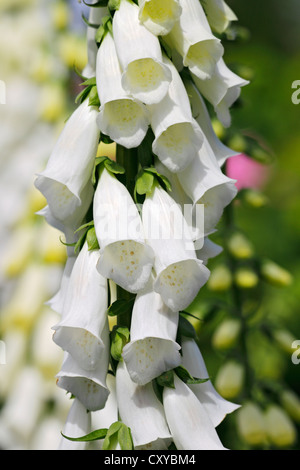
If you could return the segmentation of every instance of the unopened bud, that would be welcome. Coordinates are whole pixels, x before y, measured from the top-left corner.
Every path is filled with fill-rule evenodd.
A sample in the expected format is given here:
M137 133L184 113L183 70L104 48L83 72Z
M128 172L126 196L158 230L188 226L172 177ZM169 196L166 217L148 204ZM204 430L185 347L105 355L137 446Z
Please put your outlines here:
M285 390L281 393L280 398L280 400L283 407L292 419L298 423L300 423L300 401L299 397L296 393L291 390Z
M208 281L207 286L209 290L214 291L221 292L226 291L231 287L232 283L232 277L231 272L227 266L223 265L219 265L212 270L211 273L210 277Z
M238 269L235 274L235 282L240 288L247 289L253 288L258 285L259 279L257 275L253 270L249 268L244 267Z
M237 427L240 437L248 444L252 446L261 446L267 443L267 436L263 411L261 409L256 403L252 402L247 402L237 411Z
M229 240L228 244L228 248L230 252L235 258L240 259L247 259L251 258L254 254L254 249L252 243L241 233L236 233L232 235L232 236Z
M224 319L221 323L217 328L214 333L212 339L212 343L215 348L219 350L224 350L232 348L236 343L238 339L241 328L241 322L237 319Z
M272 261L267 260L262 263L261 272L264 279L268 282L278 287L284 287L290 285L292 281L292 275L286 270Z
M287 447L291 446L295 443L297 435L296 429L291 419L283 409L276 405L270 405L265 413L265 417L266 429L268 437L272 444L276 445L278 447Z
M217 374L215 384L216 388L222 396L226 399L232 399L238 396L242 390L244 383L244 370L243 366L235 361L231 360L224 364L219 370Z

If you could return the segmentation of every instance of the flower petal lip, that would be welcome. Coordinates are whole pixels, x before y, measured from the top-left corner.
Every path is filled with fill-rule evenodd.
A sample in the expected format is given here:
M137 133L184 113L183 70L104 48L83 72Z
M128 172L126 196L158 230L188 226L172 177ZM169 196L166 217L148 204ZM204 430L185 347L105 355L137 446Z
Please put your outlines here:
M139 14L139 18L146 28L154 34L158 36L161 35L165 35L169 33L173 27L175 23L179 18L182 11L181 7L178 0L164 0L163 2L160 0L139 0L138 4L140 9Z
M144 288L149 279L152 269L154 261L154 254L152 248L145 243L144 233L141 219L136 206L126 187L105 169L103 169L98 184L95 194L94 203L94 220L96 233L100 248L100 256L97 264L97 268L102 276L113 280L127 291L135 293Z
M129 375L124 361L120 361L118 365L116 375L116 389L118 406L121 420L131 429L133 441L135 449L140 448L146 448L153 445L159 450L167 450L172 440L166 421L163 406L157 398L155 394L151 383L144 386L138 385L132 381Z
M146 288L137 295L132 312L130 341L123 349L123 358L130 376L133 381L141 386L146 384L163 373L176 367L181 363L180 346L176 341L179 314L172 311L165 306L161 297L153 289L153 280L151 279Z
M102 350L105 346L102 336L107 319L106 313L108 300L108 290L107 279L103 278L98 272L96 268L96 264L99 256L98 250L88 251L87 241L76 259L68 284L67 290L64 301L62 317L61 321L51 328L56 331L53 336L54 342L60 346L63 350L68 351L82 368L88 370L95 370L101 357ZM85 315L81 315L84 310Z
M113 34L117 52L123 73L122 80L122 85L126 92L146 104L158 103L166 95L171 79L171 74L169 70L162 62L162 53L158 38L149 31L140 22L138 17L139 13L139 7L128 0L121 0L120 7L114 14L113 23Z
M97 81L97 89L101 105L99 114L97 117L97 124L100 130L117 143L127 148L133 148L138 146L144 138L148 129L149 123L148 113L146 107L140 102L128 94L123 88L121 83L122 77L122 72L116 50L114 40L109 31L105 36L100 46L97 57L96 77Z
M175 375L174 380L175 389L165 387L163 393L163 403L167 421L170 430L175 444L178 450L225 450L218 436L214 426L204 407L197 398L188 386Z

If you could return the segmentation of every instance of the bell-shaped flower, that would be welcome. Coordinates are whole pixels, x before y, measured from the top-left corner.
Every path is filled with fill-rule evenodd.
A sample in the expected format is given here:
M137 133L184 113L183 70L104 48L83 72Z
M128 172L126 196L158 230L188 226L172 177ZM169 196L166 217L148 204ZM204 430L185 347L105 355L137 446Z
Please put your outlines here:
M150 117L151 125L155 138L153 142L153 152L171 172L177 172L182 170L193 161L203 141L203 134L198 124L193 118L189 98L180 76L176 68L168 58L164 55L163 59L164 63L169 69L172 75L172 80L167 94L159 104L154 104L147 107L150 111Z
M209 380L204 383L189 385L190 388L202 404L210 418L214 426L216 427L222 422L226 415L238 409L240 405L225 400L215 389L211 381ZM205 363L199 348L194 339L183 337L182 342L182 364L189 372L194 377L205 379L209 377Z
M72 356L67 352L65 351L63 363L60 370L57 375L57 386L69 392L81 401L87 410L94 411L104 408L109 394L109 390L106 383L106 379L109 362L109 328L107 323L103 331L102 338L105 344L101 351L97 368L91 371L88 371L79 366Z
M217 63L214 74L206 81L201 80L194 74L193 78L196 85L200 92L212 105L220 122L226 127L230 126L231 122L230 107L234 104L241 94L241 88L249 83L249 81L243 79L229 69L222 58Z
M114 40L110 32L107 32L100 46L97 58L97 66L96 70L97 88L101 105L99 114L97 118L97 123L101 131L117 143L127 148L137 147L141 143L145 136L148 129L149 123L148 113L146 108L142 103L128 95L123 88L121 82L122 76L122 72L116 50Z
M84 369L89 370L93 370L97 368L101 355L102 350L105 346L102 336L107 320L106 312L108 307L108 281L100 275L96 268L96 266L99 256L99 250L95 250L89 251L87 242L85 242L75 262L68 284L67 290L64 301L62 317L61 321L51 328L55 331L53 337L54 342L61 347L64 351L68 351L79 365Z
M181 13L181 7L178 0L164 0L163 2L160 0L139 0L138 2L140 10L139 13L139 18L141 22L146 26L149 31L158 36L160 35L162 36L168 34L172 29L174 25L179 18Z
M90 25L87 26L87 38L86 36L87 44L87 56L88 60L86 65L83 70L82 75L87 78L91 78L95 76L96 72L96 63L98 48L96 41L96 33L97 29L93 26L98 25L100 26L103 18L108 15L108 11L107 7L91 7L89 12L89 16L88 21ZM89 4L95 4L99 0L92 0Z
M224 32L232 21L236 21L237 17L230 7L222 0L202 0L209 23L212 30L220 34Z
M167 92L171 79L171 74L169 70L162 62L162 52L158 38L147 29L139 20L139 7L129 0L121 0L119 9L115 13L113 19L113 34L117 52L123 73L122 80L122 84L126 92L146 104L151 104L160 102Z
M94 201L94 219L96 235L100 246L100 257L96 267L102 275L108 279L112 279L116 284L122 287L127 291L135 293L144 288L149 279L152 270L154 259L153 250L145 242L143 231L142 222L137 208L126 187L112 174L104 168L101 173L95 194Z
M211 123L211 119L206 106L202 97L199 91L196 86L193 82L189 80L185 80L184 83L188 94L190 98L193 115L196 120L209 143L214 154L217 160L220 167L224 164L227 159L231 157L239 154L239 153L231 149L224 144L216 135Z
M182 8L182 12L177 23L176 23L171 31L165 38L168 45L176 50L182 56L184 66L188 67L190 71L202 80L205 80L211 77L214 71L216 64L222 56L224 51L221 41L212 34L211 30L202 7L199 0L178 0Z
M197 157L193 161L187 168L178 174L178 178L184 190L193 202L195 211L196 206L200 204L204 204L204 235L206 236L213 232L223 213L225 207L233 200L237 193L237 189L235 185L236 181L231 179L224 175L220 168L206 137L205 136L203 145L198 153Z
M131 430L135 450L167 450L172 441L172 439L166 421L163 407L155 394L151 383L141 386L132 381L126 367L125 363L121 361L118 366L116 376L116 385L117 399L120 417L123 423L128 426Z
M204 406L198 399L187 384L186 384L174 374L174 382L175 388L165 387L163 393L163 403L167 422L177 449L178 450L226 450L223 446L212 422Z
M74 222L74 214L78 212L79 208L84 205L91 202L93 191L91 178L98 146L100 132L97 125L96 120L98 113L97 108L89 106L88 100L85 100L75 111L68 120L53 150L45 170L36 177L35 186L45 197L52 215L56 219L65 225L69 224Z
M79 400L75 398L72 404L67 417L63 432L64 436L62 436L57 450L87 450L87 442L70 441L67 437L74 438L78 438L88 434L91 432L91 413L88 413L86 409L83 405Z
M45 303L53 310L61 315L62 315L65 298L67 291L70 278L76 258L76 256L71 256L67 258L62 275L59 289L53 297Z
M176 367L181 363L180 346L176 341L179 314L171 311L164 303L160 295L153 290L153 282L151 280L145 289L136 296L132 314L130 334L130 341L123 349L122 355L127 367L127 369L132 380L139 385L145 385L163 373Z
M154 285L154 290L161 295L164 302L172 311L177 312L185 309L193 301L201 287L206 283L209 277L209 271L196 256L190 229L179 206L164 189L156 185L151 194L147 195L143 207L142 212L143 222L147 243L152 247L155 254L155 262L154 266L156 273L156 279Z

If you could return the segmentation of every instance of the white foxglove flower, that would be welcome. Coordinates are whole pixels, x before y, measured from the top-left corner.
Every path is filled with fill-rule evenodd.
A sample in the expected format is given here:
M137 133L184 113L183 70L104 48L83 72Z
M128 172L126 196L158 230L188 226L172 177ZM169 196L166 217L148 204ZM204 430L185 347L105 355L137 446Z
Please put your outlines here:
M205 136L203 145L200 150L197 157L193 160L192 164L183 171L178 174L178 178L184 190L192 200L194 205L194 210L197 204L204 204L204 234L205 236L213 232L223 213L225 207L233 200L237 193L237 189L235 185L235 181L223 174L220 168L206 137Z
M153 290L153 283L151 279L146 289L138 294L135 301L132 314L130 334L130 341L123 349L122 355L131 378L134 382L140 385L146 384L163 373L176 367L181 363L181 357L179 351L180 347L176 340L179 316L179 313L174 313L164 304L160 295Z
M213 105L218 118L225 127L229 127L231 123L230 108L240 96L241 91L241 87L245 86L250 82L243 79L229 69L222 58L217 63L214 74L209 79L204 81L199 79L195 74L193 77L195 83L201 94Z
M97 123L101 131L117 143L127 148L137 147L141 143L145 136L149 125L149 120L147 111L144 105L140 102L134 99L126 93L121 84L122 73L114 42L112 35L108 32L101 43L97 57L97 66L96 70L97 86L98 93L101 105L99 114L97 118Z
M158 36L168 34L172 29L174 25L179 18L182 10L178 0L139 0L138 2L140 10L139 13L139 18L142 23L146 26L149 31Z
M102 336L105 346L101 351L97 369L92 371L88 371L79 366L78 364L68 352L65 353L63 363L59 372L57 375L57 386L71 393L80 400L87 410L94 411L104 408L109 392L106 382L107 373L109 362L109 331L108 324L105 325Z
M152 270L154 259L154 255L152 250L145 242L143 231L142 222L136 206L128 191L124 185L113 175L104 168L101 173L95 194L94 201L94 220L96 233L100 248L100 257L97 266L97 268L104 277L111 279L118 285L130 292L136 292L144 288L149 279Z
M99 251L95 250L89 251L87 242L85 242L76 260L69 280L64 302L61 321L51 328L54 330L53 341L65 351L68 351L82 368L88 370L93 370L97 368L101 355L102 350L105 346L102 337L102 333L107 321L107 317L106 313L108 306L108 284L107 279L103 278L96 269L96 265L99 257Z
M222 0L201 0L204 5L205 11L207 15L208 21L212 30L218 32L216 33L222 34L226 30L229 25L231 21L236 21L237 17L230 7Z
M205 408L187 385L174 374L174 381L175 389L171 388L165 387L163 393L163 403L167 421L170 430L175 444L178 450L226 450L223 446L217 434L214 426Z
M207 139L216 158L220 167L224 164L227 159L231 157L239 154L225 145L216 135L212 126L210 117L207 108L201 95L195 84L189 80L184 82L187 91L190 98L193 114L201 129Z
M63 432L64 435L68 437L75 438L81 437L90 433L91 431L91 413L88 413L86 409L83 405L77 398L74 399L67 417ZM87 446L87 442L78 442L69 440L62 436L57 450L86 450Z
M207 281L209 277L209 271L196 256L189 226L183 216L181 209L171 197L160 187L156 186L150 195L147 196L143 205L143 222L147 243L152 247L155 254L155 263L156 279L154 285L154 290L160 294L165 304L173 311L177 312L185 309L195 298L199 290Z
M60 287L56 294L50 299L46 303L51 309L58 313L62 315L64 302L68 287L68 285L73 268L74 264L76 260L76 256L72 256L67 258L62 275L61 280Z
M213 242L207 237L205 237L204 240L203 245L200 249L196 251L197 255L198 258L202 260L204 264L207 264L208 260L217 256L223 251L223 247Z
M113 19L113 34L117 52L123 72L122 80L122 84L126 92L130 94L135 98L147 104L159 103L166 94L171 80L171 74L169 70L162 62L162 54L158 38L149 31L139 20L139 7L129 0L121 0L120 7L115 13Z
M210 28L199 0L179 0L182 10L179 20L175 25L169 34L165 37L168 44L179 52L183 59L183 64L200 79L205 80L211 77L214 71L216 64L223 54L224 50L220 40L213 35Z
M166 450L172 441L170 433L166 423L163 407L156 396L151 383L141 387L132 381L126 368L125 362L121 361L118 366L116 376L116 388L119 413L121 419L131 430L135 450L149 449L160 450Z
M160 103L149 106L151 126L155 137L153 144L153 152L171 172L177 172L183 170L186 166L192 162L203 142L203 134L198 124L193 118L189 98L180 76L176 68L167 57L163 57L164 63L169 69L172 75L172 80L167 94Z
M48 205L53 217L65 225L73 222L75 212L84 204L87 199L92 200L92 187L91 178L98 146L100 132L96 123L98 112L96 108L89 105L86 99L75 111L68 120L53 150L45 170L39 174L35 182L35 185L47 200Z
M240 405L230 402L221 397L214 387L210 380L201 384L189 385L190 389L192 390L206 410L212 422L215 427L220 424L227 414L231 413L240 407ZM209 377L207 369L199 348L195 341L189 338L182 338L182 353L183 355L182 364L189 372L193 377L204 379Z
M96 63L98 48L95 37L97 29L91 26L87 26L87 52L88 60L87 64L82 73L83 76L87 78L91 78L95 76L96 72ZM101 25L102 20L108 13L107 7L91 7L89 14L89 23L93 25ZM93 0L89 3L93 4L97 2L97 0Z

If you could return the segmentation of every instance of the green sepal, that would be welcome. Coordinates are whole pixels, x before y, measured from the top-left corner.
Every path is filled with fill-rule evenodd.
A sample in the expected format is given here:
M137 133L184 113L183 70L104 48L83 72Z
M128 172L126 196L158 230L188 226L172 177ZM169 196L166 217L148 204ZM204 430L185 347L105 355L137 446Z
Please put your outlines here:
M174 370L177 376L185 383L189 385L192 385L204 383L211 379L208 378L203 379L201 378L196 378L191 375L188 371L187 369L182 366L179 366L174 369Z
M125 169L120 165L106 156L96 157L93 173L92 176L92 184L95 185L97 180L97 173L98 171L98 176L102 168L102 164L110 173L117 174L123 174L125 173Z
M96 430L84 436L76 438L74 438L64 435L61 431L61 435L65 438L71 441L78 442L89 442L105 439L106 435L107 435L108 429L104 428L102 429Z
M172 186L168 178L158 172L156 168L152 167L146 167L148 168L144 168L144 171L154 174L158 182L164 189L168 191L172 191Z
M113 329L110 334L111 340L111 355L116 361L120 361L122 359L122 355L123 347L128 343L130 336L130 332L128 328L115 325Z
M81 14L83 20L86 25L92 28L96 29L100 26L98 24L94 24L89 22L89 21L84 15L83 13L82 16Z
M160 387L166 387L170 388L175 389L174 380L174 372L173 370L169 370L162 374L158 377L155 379L157 383Z
M102 448L102 450L114 450L118 442L122 450L133 450L133 442L131 433L130 429L123 423L118 421L111 425L107 432Z
M86 235L86 239L88 246L88 251L97 250L99 250L100 249L98 241L96 234L95 227L93 227L88 230Z
M193 326L185 317L180 314L179 317L178 332L180 336L183 336L194 339L197 337L197 334Z
M155 179L153 174L150 173L143 170L137 175L135 189L135 193L139 194L140 195L146 195L150 193L152 191Z
M121 4L120 0L109 0L108 2L108 6L109 10L114 11L119 9L120 7L120 2Z
M96 33L95 35L95 39L98 44L99 46L103 40L105 36L108 32L113 33L112 26L112 18L110 15L106 15L108 16L103 17L101 24L98 28Z
M94 106L98 108L100 107L100 102L98 94L96 81L96 77L92 77L88 79L86 79L79 85L86 87L76 96L75 101L76 105L79 101L80 104L84 102L88 97L89 99L89 106Z
M134 305L135 297L133 297L133 298L129 300L121 299L116 300L109 308L107 311L108 316L112 317L121 315L131 313L133 305Z

